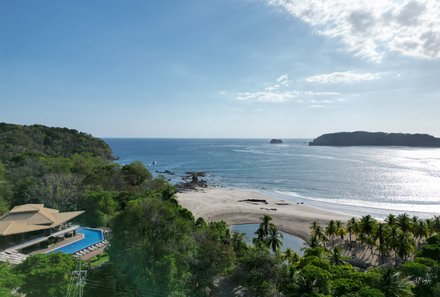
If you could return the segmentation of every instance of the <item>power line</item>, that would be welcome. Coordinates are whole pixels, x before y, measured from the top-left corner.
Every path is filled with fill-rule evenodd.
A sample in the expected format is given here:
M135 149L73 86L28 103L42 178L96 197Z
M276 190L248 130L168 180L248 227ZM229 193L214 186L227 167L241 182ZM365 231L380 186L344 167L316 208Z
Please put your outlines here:
M83 290L86 283L87 271L88 270L82 270L81 267L81 259L78 259L78 269L71 272L71 276L68 289L66 295L66 297L77 297L75 296L82 297L83 295Z

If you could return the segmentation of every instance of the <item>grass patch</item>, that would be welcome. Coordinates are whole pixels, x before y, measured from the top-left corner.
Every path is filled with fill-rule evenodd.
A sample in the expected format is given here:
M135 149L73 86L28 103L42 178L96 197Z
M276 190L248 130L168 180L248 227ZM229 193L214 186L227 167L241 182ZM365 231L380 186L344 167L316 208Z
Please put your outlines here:
M91 266L98 266L108 261L109 261L109 257L108 253L105 252L99 255L98 255L90 260L90 262L89 262Z

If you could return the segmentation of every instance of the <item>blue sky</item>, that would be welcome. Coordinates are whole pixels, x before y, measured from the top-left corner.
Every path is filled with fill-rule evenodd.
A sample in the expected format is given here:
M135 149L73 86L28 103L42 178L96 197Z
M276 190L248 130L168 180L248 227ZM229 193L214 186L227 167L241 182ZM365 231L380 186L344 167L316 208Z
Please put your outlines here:
M18 1L0 0L0 121L23 124L35 123L73 128L102 137L314 137L327 132L362 130L396 132L420 132L440 136L440 5L437 0L416 1L382 1L256 0L119 1L104 0L46 1Z

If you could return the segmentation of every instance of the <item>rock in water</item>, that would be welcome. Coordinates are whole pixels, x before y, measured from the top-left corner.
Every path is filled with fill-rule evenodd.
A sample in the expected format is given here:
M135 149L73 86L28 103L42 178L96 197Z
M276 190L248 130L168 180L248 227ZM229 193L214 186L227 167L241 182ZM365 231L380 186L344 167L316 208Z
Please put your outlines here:
M281 144L284 142L280 139L273 139L269 142L272 144Z

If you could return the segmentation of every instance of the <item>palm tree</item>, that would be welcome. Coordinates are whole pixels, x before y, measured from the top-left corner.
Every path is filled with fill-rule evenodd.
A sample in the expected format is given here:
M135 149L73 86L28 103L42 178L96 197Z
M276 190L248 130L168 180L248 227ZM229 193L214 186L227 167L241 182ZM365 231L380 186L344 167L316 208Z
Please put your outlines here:
M269 233L266 240L267 240L266 243L268 248L271 248L274 253L278 253L278 251L281 247L282 245L282 241L283 235L279 232L277 227L273 224L271 224L269 229Z
M392 268L387 268L383 270L381 280L380 278L379 286L380 290L384 293L385 297L410 297L414 295L411 289L413 285L410 281L405 278L402 278L399 272L395 272Z
M384 263L385 254L388 252L389 243L388 245L387 240L389 232L389 226L383 223L379 223L376 228L374 236L374 240L378 242L378 245L377 245L381 259L381 263Z
M354 217L352 217L347 223L347 229L349 236L350 245L349 246L351 251L352 245L351 246L352 239L352 234L356 234L358 229L358 220Z
M390 227L396 224L396 216L393 214L389 214L385 219L385 221Z
M290 248L287 248L284 252L282 258L284 259L282 260L287 260L287 261L290 265L299 261L300 258L298 254Z
M397 249L399 244L398 241L398 237L401 232L399 228L395 225L392 225L390 229L389 230L388 243L390 247L394 252L396 260L396 266L397 264Z
M413 216L411 219L411 225L413 229L418 223L420 219L416 216Z
M411 231L412 225L412 221L408 214L406 213L404 213L397 216L397 225L401 230L401 231L405 233Z
M363 242L364 239L369 237L373 234L376 224L376 220L369 215L366 215L361 218L359 225L360 229L361 241Z
M422 239L425 238L425 239L428 237L429 231L425 221L421 220L419 220L413 228L413 234L414 236L417 240L418 245L420 245Z
M425 222L427 228L428 234L428 236L432 236L434 232L434 228L433 221L432 219L426 219Z
M259 219L263 220L262 221L259 226L259 227L255 233L257 236L257 240L264 241L265 241L269 234L269 230L271 226L272 224L273 226L272 219L269 215L265 215Z
M331 263L335 265L341 265L345 264L345 261L342 259L346 258L343 256L341 248L337 247L333 247L330 252L330 256L329 258Z
M316 235L312 234L309 239L309 248L313 248L311 249L321 246L321 241Z
M319 227L320 227L319 223L317 221L313 221L310 227L311 232L315 232L315 230Z
M321 226L315 221L314 221L311 226L311 235L316 236L317 239L324 244L325 247L325 242L329 241L328 240Z
M337 226L335 221L334 220L330 220L325 230L325 234L330 237L332 242L332 246L334 246L334 237L336 234L337 230Z
M263 230L264 234L267 236L269 233L270 226L274 223L271 222L272 220L271 216L267 215L265 215L261 218L259 218L263 221L260 224L260 226Z
M435 215L434 217L433 224L433 229L435 233L440 233L440 217L439 215Z
M396 249L397 247L397 253L402 260L406 261L409 256L410 256L413 251L414 253L414 240L411 234L401 232L398 237L397 240L397 244ZM396 262L397 264L397 259Z
M318 288L318 280L319 279L315 278L310 279L303 276L298 272L296 272L293 278L292 287L292 291L289 296L295 297L299 297L314 296L319 291Z
M343 240L345 236L347 233L347 232L344 226L340 220L336 220L336 228L337 226L336 235L338 235L339 236L341 240Z
M263 228L261 228L261 225L256 231L254 234L257 235L257 238L253 238L256 240L259 241L264 241L266 237L266 233L265 235L264 232Z

